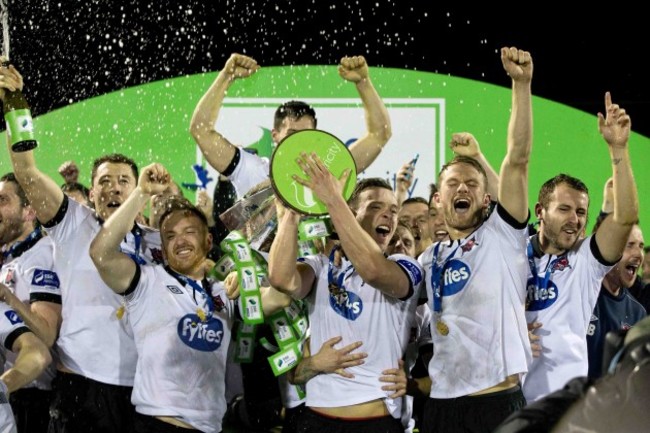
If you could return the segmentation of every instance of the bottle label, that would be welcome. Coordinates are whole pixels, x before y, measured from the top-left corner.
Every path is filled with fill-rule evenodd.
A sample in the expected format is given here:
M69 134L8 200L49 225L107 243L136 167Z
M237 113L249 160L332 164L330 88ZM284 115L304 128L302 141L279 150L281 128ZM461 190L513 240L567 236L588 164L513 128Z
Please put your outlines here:
M5 117L8 132L11 144L22 142L22 141L35 140L33 123L31 113L29 109L19 109L6 112Z

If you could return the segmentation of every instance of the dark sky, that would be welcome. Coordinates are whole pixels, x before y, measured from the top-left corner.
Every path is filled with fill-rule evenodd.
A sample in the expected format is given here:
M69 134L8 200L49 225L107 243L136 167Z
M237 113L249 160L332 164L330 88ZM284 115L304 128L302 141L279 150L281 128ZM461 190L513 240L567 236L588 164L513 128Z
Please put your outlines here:
M503 85L503 72L497 52L500 47L513 45L531 51L535 64L533 91L535 95L564 103L593 114L603 110L603 94L610 89L614 99L632 115L633 130L650 137L650 89L647 80L648 25L645 13L619 2L597 8L596 4L578 13L528 2L519 4L524 10L503 7L441 6L439 2L415 0L326 1L322 0L276 1L247 0L189 1L166 0L148 1L64 0L9 0L10 54L13 62L24 72L28 94L35 115L87 98L119 89L162 79L220 69L231 52L244 52L252 56L263 66L299 64L336 64L343 55L364 54L371 65L421 70L485 81Z

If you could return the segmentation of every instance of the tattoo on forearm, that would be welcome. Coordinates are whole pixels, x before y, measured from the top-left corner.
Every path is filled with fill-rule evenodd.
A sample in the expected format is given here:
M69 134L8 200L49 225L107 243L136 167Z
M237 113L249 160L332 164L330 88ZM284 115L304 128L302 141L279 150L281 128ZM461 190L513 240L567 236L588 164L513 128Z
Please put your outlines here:
M622 158L613 158L612 160L612 164L614 165L618 165L622 160Z

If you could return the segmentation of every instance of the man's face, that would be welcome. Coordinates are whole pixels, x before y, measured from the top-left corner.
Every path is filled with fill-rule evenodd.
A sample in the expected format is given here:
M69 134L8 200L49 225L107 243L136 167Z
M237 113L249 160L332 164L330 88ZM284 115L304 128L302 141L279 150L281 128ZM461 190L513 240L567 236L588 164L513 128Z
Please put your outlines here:
M211 235L209 234L205 225L196 215L182 211L175 211L164 219L163 223L160 230L164 253L169 266L177 272L190 276L200 268L205 260L211 245Z
M428 224L429 232L432 242L437 242L441 241L448 240L449 236L446 227L443 214L440 208L436 203L435 200L431 200L429 204L428 212Z
M540 233L545 239L550 249L544 253L561 254L573 247L583 230L586 224L589 199L587 194L562 183L557 185L551 196L546 210L539 203L536 207L537 216L540 222Z
M419 254L427 248L431 243L431 237L429 232L428 219L428 205L424 203L416 202L403 204L398 215L398 220L402 223L408 225L412 230L416 245L415 246L416 254Z
M643 262L644 256L643 247L644 249L644 241L642 232L639 226L635 225L630 233L621 259L609 273L607 277L615 279L614 283L619 287L631 288L635 280L637 272Z
M478 227L482 222L489 203L489 196L486 192L485 180L481 173L471 165L463 163L458 163L450 166L441 174L439 185L439 191L433 196L436 202L442 210L446 226L453 228L459 231L466 231Z
M647 284L650 283L650 253L645 253L643 262L642 267L642 272L641 276L643 281Z
M380 247L382 251L385 251L396 227L397 223L398 205L394 193L389 189L378 187L371 187L362 191L357 199L356 218L360 225L377 243Z
M412 257L416 257L415 240L410 230L400 225L398 225L385 252L389 255L396 254L403 254Z
M25 221L27 217L27 212L28 208L21 205L19 197L16 192L16 185L12 182L0 181L0 246L11 243L17 240L25 230Z
M104 162L97 168L96 173L90 193L90 199L94 204L97 214L102 220L106 220L122 204L135 188L137 181L130 166L124 163L120 163Z
M288 117L284 118L279 129L272 129L272 135L273 141L277 146L283 139L292 134L299 131L313 129L315 128L315 123L313 117L306 115L296 119L297 118Z

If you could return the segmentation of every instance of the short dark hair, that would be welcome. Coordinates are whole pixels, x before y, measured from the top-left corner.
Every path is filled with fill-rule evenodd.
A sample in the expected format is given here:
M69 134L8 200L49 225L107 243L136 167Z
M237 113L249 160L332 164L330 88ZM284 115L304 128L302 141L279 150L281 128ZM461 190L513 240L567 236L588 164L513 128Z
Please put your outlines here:
M61 190L65 193L78 191L82 193L85 198L88 199L89 195L89 189L84 185L80 183L76 182L66 182L61 186Z
M377 177L372 177L370 178L365 178L358 181L350 197L347 202L351 209L356 209L358 205L358 199L361 193L365 190L371 188L382 188L387 189L393 192L393 190L389 183L384 179Z
M428 208L428 202L425 198L417 196L418 197L411 197L404 200L401 205L403 206L406 205L416 203L420 203L426 205Z
M538 197L538 201L544 209L548 209L548 205L550 201L550 197L559 184L565 184L571 188L589 195L588 187L581 180L563 173L561 173L545 182L540 189Z
M164 220L173 213L178 211L182 211L189 215L193 215L200 219L205 226L206 230L208 230L208 222L204 213L187 199L181 196L171 195L166 198L164 202L164 210L159 220L159 227L162 227Z
M9 182L14 184L16 193L19 198L21 206L24 207L29 206L30 203L24 190L20 184L17 180L13 172L10 172L0 177L0 182Z
M94 160L92 165L91 178L91 185L95 185L94 184L95 177L99 166L104 163L126 164L126 165L130 166L134 175L137 184L137 182L139 177L138 172L138 168L135 162L131 159L124 155L115 153L116 154L111 154L102 156Z
M430 183L429 186L429 200L428 205L430 205L432 201L435 194L436 193L438 192L438 188L436 184L434 183Z
M276 109L274 117L274 129L280 129L285 118L299 119L305 116L309 116L313 118L314 124L314 128L316 128L317 124L316 112L310 105L302 101L291 100L282 104Z
M485 170L478 161L472 158L465 156L461 155L457 155L449 161L443 165L438 174L438 183L439 185L442 174L453 165L462 164L470 165L478 171L484 180L485 186L487 190L488 185L488 181L487 174Z

